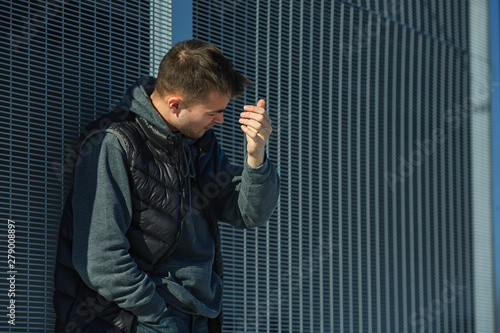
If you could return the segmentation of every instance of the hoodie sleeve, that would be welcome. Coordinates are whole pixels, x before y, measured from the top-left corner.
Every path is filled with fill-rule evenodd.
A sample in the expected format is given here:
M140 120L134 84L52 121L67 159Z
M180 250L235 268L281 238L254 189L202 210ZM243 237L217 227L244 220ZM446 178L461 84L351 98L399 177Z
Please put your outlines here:
M279 198L280 182L279 176L274 166L266 157L263 164L256 168L251 168L246 161L246 157L242 172L240 174L233 176L230 182L224 186L220 187L219 194L216 201L215 208L217 218L221 221L226 222L238 228L249 228L261 226L267 222L276 206ZM226 166L222 168L226 170L234 169L234 167ZM230 164L226 157L223 157L227 164Z
M155 285L145 272L139 270L135 262L128 253L129 244L125 235L130 225L132 209L127 167L126 154L115 134L106 133L102 138L90 138L82 149L75 168L74 181L74 195L72 200L74 212L73 259L74 266L87 285L108 300L113 301L122 308L131 312L142 321L155 322L165 309L165 301L156 291Z

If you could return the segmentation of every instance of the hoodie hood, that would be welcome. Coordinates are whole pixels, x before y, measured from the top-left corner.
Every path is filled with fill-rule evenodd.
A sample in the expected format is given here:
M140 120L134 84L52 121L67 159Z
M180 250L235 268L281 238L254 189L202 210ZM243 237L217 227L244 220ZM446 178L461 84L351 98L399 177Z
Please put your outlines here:
M150 97L154 90L156 82L155 77L146 76L141 77L127 89L123 97L117 106L122 109L132 112L140 116L158 128L166 133L171 133L171 132L167 125L153 105L151 101Z

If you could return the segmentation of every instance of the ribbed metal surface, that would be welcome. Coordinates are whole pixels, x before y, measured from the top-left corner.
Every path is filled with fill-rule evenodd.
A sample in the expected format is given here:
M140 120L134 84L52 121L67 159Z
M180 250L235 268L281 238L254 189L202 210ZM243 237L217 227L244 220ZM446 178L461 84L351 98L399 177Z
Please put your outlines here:
M127 87L141 75L148 75L166 50L170 6L168 1L3 1L0 5L1 28L0 41L1 45L0 90L2 94L0 113L0 131L3 136L0 149L0 253L1 259L0 280L1 332L53 332L54 318L52 306L53 274L58 226L65 194L68 189L73 155L71 150L78 136L79 129L99 114L107 112L115 105ZM7 308L8 304L7 257L7 219L15 220L16 229L16 258L15 326L8 325Z
M265 97L275 127L268 152L283 178L280 203L266 227L245 231L223 227L225 266L225 332L474 332L489 324L476 325L473 318L485 318L477 313L485 303L472 300L488 294L487 286L476 290L479 265L489 270L489 260L473 261L473 224L480 215L472 200L488 200L488 195L478 197L478 179L487 184L470 159L478 154L486 164L484 137L473 134L489 124L482 115L471 116L471 61L477 61L477 53L470 51L469 1L324 1L193 1L194 37L217 44L256 85L231 107L218 133L225 150L237 164L244 156L244 142L237 121L241 106ZM0 288L7 294L7 219L16 221L16 326L9 326L6 315L0 322L0 331L39 332L53 330L52 279L59 216L68 185L73 146L79 129L100 113L108 112L138 75L153 74L170 43L171 1L62 1L6 2L0 3L1 33L0 129L5 137L0 143L0 235L0 252L4 257L0 275ZM487 239L487 223L474 231L477 239ZM10 299L4 294L0 306L5 309Z
M267 227L244 232L224 227L225 283L224 313L226 332L471 332L475 331L473 297L470 117L468 1L388 1L194 1L194 37L217 44L255 84L255 88L234 104L234 114L229 113L219 133L223 146L235 161L242 161L245 143L237 126L239 108L260 98L267 98L269 112L274 121L274 133L269 145L269 158L277 165L282 181L281 200Z

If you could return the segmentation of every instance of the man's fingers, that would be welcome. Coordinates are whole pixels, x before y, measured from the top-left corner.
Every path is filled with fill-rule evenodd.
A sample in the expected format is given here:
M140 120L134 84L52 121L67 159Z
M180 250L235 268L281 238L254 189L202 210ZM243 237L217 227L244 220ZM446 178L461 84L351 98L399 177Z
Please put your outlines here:
M245 111L240 114L241 118L239 120L242 130L246 133L248 138L255 142L258 146L265 145L270 136L272 132L271 120L265 109L266 102L264 99L260 99L257 103L257 105L245 105L244 108Z
M260 99L257 104L256 106L252 105L245 105L244 108L247 111L254 112L260 114L265 114L267 115L265 108L266 103L264 99Z
M260 132L265 131L265 132L270 134L272 131L272 127L268 124L266 120L260 121L249 118L241 118L239 121L240 123L245 125L250 128L256 132Z
M247 112L243 112L239 115L243 118L253 119L254 120L263 124L264 127L269 128L271 127L271 120L265 109L266 102L264 99L260 99L257 103L257 105L256 106L250 105L245 105L243 109Z
M268 125L270 125L270 119L264 114L260 114L253 112L244 112L240 114L241 118L242 119L246 119L251 120L256 122L261 123L265 126Z
M247 136L248 139L250 139L256 143L260 145L264 145L267 141L270 135L266 132L268 131L263 130L260 132L256 130L256 129L249 126L242 125L241 128Z

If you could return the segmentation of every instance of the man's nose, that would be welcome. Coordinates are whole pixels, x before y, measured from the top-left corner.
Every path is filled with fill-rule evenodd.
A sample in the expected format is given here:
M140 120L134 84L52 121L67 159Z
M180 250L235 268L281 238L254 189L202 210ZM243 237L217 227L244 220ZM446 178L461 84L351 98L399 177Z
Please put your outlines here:
M214 122L220 124L222 124L224 119L223 118L223 113L221 112L219 113L217 113L214 118Z

